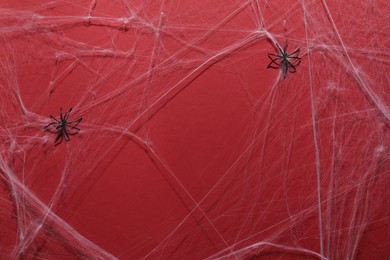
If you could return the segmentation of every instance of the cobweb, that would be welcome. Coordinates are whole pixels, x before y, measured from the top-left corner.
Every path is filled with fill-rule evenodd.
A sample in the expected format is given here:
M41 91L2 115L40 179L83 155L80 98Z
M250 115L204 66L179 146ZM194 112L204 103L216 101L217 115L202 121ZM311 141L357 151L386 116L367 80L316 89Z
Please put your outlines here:
M159 0L18 0L2 0L0 4L0 175L0 259L346 259L388 259L390 252L390 180L390 82L389 0L309 1ZM299 48L301 61L294 74L283 69L267 69L269 53L276 55L285 42L290 53ZM45 131L44 127L59 117L60 107L64 112L71 108L70 121L82 118L78 131L69 132L70 141L56 139L62 128Z

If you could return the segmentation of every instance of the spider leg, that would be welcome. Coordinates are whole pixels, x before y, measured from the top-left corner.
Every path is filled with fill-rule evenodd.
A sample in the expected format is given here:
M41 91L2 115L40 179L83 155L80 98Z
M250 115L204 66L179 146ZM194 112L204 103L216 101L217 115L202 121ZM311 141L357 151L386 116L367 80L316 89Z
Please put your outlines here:
M81 130L76 126L78 126L81 120L80 118L79 120L78 120L71 122L67 122L67 126L73 129L77 129L79 131Z
M294 67L289 67L289 66L286 68L287 72L294 73L296 72L296 68Z
M69 108L67 112L65 114L63 118L65 120L67 120L68 117L73 108L71 108L73 107Z
M273 67L270 65L274 64L278 66L282 65L281 64L280 61L278 64L278 59L271 59L271 61L268 66L267 69L269 67Z
M292 62L288 61L289 64L293 67L294 67L294 70L296 66L297 67L301 62L301 60L298 60L298 62Z
M62 107L60 107L60 121L63 121L62 111Z
M54 124L58 124L55 122L53 122L49 124L44 127L45 130L50 126Z
M278 58L280 57L274 58L269 57L271 61L270 64L275 63L276 65L280 65L280 60L282 59Z
M63 132L59 132L55 140L56 145L60 144L61 142L62 144L63 136Z
M280 47L277 43L276 45L282 55L286 54L285 53Z
M81 118L79 118L79 119L71 121L66 121L69 123L79 122L83 119Z
M79 119L72 121L67 121L68 125L69 124L77 123L76 126L81 122L82 118L79 118Z
M294 65L294 66L298 66L301 62L301 60L300 60L295 64Z
M79 123L80 122L76 122L78 123L73 125L68 123L65 125L72 129L77 129L79 131L81 130L77 127Z
M75 129L79 131L80 131L80 129L76 127L70 126L71 129Z
M289 70L290 73L295 73L297 71L296 68L290 67Z
M51 120L53 121L54 120L58 123L62 122L58 120L51 115L50 116Z
M297 49L293 52L290 54L289 53L289 57L291 55L293 55L300 52L300 48Z
M295 73L297 71L296 66L300 64L298 63L297 65L293 65L291 64L289 71L291 73Z
M281 66L276 67L269 65L268 64L267 68L279 69L280 67Z
M67 130L64 130L64 135L65 133L64 138L66 142L70 141L70 138L68 134Z
M288 64L289 65L295 70L297 69L295 67L299 65L301 61L300 61L296 64L295 65L290 62L291 61L286 60L286 61Z
M272 65L274 63L272 62L266 67L269 68L279 68L280 66L280 64L275 63L276 66Z
M281 58L282 56L275 54L268 53L268 57L271 59L274 59L269 56L272 56L276 57Z
M297 56L287 56L288 59L299 59L300 61L301 58Z

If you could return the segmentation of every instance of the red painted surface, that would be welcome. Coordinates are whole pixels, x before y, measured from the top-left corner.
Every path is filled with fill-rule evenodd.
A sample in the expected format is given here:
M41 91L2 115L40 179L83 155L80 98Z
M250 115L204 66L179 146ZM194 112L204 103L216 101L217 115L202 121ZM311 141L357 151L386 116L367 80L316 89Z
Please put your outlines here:
M0 175L0 259L270 259L387 259L390 253L389 192L390 97L388 53L389 5L386 1L211 1L100 1L19 1L3 0L0 4L0 86L1 90L0 129ZM70 136L70 141L55 145L56 133L42 130L50 121L49 115L59 118L60 106L65 111L71 106L70 121L83 117L79 126L81 131ZM268 53L278 54L276 44L282 46L287 41L289 54L300 47L301 64L284 79L280 69L266 69L269 62Z

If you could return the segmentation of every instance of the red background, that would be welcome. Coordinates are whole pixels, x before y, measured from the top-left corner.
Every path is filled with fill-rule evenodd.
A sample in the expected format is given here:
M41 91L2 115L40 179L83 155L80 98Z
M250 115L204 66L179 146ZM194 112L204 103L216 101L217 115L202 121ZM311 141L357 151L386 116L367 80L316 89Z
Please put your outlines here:
M1 90L0 131L1 149L0 172L2 179L0 190L0 259L206 259L388 259L390 246L389 177L390 111L388 1L230 1L214 0L150 1L103 0L75 1L1 0L0 5L0 86ZM56 134L42 129L50 122L49 114L58 118L60 107L65 111L72 107L70 121L82 117L81 132L70 136L72 141L54 145ZM299 47L302 60L295 73L284 78L280 70L268 68L268 53L278 54L276 44L282 45L287 41L289 54Z

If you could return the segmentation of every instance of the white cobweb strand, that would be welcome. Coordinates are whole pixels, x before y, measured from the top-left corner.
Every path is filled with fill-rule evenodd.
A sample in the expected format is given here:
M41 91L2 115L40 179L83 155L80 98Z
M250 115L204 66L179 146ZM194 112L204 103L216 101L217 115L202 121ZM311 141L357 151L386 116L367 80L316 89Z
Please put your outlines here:
M98 259L117 259L117 258L87 239L52 211L50 207L44 203L34 194L17 178L15 173L9 168L4 160L0 156L0 170L4 173L5 181L9 184L10 192L14 200L14 204L17 209L17 215L18 224L17 228L18 238L18 244L14 249L12 259L18 259L25 254L25 249L34 241L40 230L46 226L46 223L50 223L54 226L57 233L60 233L63 239L69 238L73 239L72 244L77 241L76 247L83 253L88 256Z
M385 102L378 96L372 88L362 77L360 71L356 67L356 66L352 60L345 44L334 21L330 11L327 4L327 0L321 0L324 7L326 13L333 27L333 30L337 37L339 41L343 51L344 56L347 60L347 64L345 64L345 67L348 71L350 67L351 68L350 72L356 80L358 84L361 88L364 94L366 94L368 99L376 106L379 112L384 118L387 125L390 126L390 112L389 108ZM344 64L344 61L339 61Z
M286 89L292 93L288 103L293 103L298 91L284 88L288 81L283 79L281 71L268 87L266 97L256 98L252 105L255 123L250 123L248 127L252 130L245 141L245 145L219 174L217 179L202 196L194 196L181 180L181 176L164 159L165 155L151 145L146 138L137 134L137 129L147 121L149 114L153 114L184 89L184 85L220 61L257 42L266 41L282 46L278 41L283 36L271 33L278 20L267 28L265 14L261 14L260 1L246 1L233 7L221 20L207 28L198 37L187 42L186 38L173 38L182 46L159 61L159 51L164 50L162 35L172 36L163 29L168 22L164 0L156 23L141 18L129 5L129 1L123 1L128 17L110 18L100 16L94 11L99 1L91 0L83 16L50 16L38 15L31 11L23 11L0 9L0 13L18 19L19 25L1 27L0 31L5 37L10 34L40 31L54 44L72 46L67 50L57 49L52 59L59 63L68 62L60 71L54 72L46 89L48 97L75 68L81 67L96 77L95 81L88 86L86 91L72 100L81 112L103 109L98 119L108 118L107 122L89 122L83 124L84 137L83 144L87 145L91 137L111 135L107 147L96 149L96 156L91 156L87 169L95 169L123 139L128 139L141 147L183 200L187 210L160 239L146 251L144 258L152 257L156 252L162 256L166 249L180 239L179 230L192 218L209 229L206 234L225 247L206 259L237 259L259 255L267 251L297 254L324 260L344 256L348 259L355 259L366 227L371 221L370 211L373 207L370 202L378 166L388 156L386 143L378 144L374 149L368 148L372 140L367 141L367 154L365 167L361 164L352 169L360 174L358 180L342 176L353 184L347 184L342 192L337 191L330 185L326 188L326 181L334 185L337 172L330 171L329 181L324 177L320 133L327 130L319 127L320 98L316 91L316 71L312 41L309 34L310 4L303 0L297 2L289 11L303 10L303 23L305 27L305 38L296 41L306 44L305 60L307 71L299 71L292 80L301 80L305 93L309 91L310 117L305 124L312 136L308 149L315 159L306 163L315 165L313 170L307 166L302 166L314 176L316 185L309 197L310 205L274 224L274 233L263 239L250 240L263 232L243 225L238 229L235 239L229 239L227 233L215 223L231 208L223 208L225 201L221 201L221 214L214 218L205 205L217 189L227 185L227 180L236 174L243 180L236 185L241 188L246 181L259 180L252 185L259 190L276 177L267 175L267 171L292 155L287 148L271 167L265 166L267 147L272 132L282 120L280 114L272 114L276 110L278 95L287 95ZM12 106L21 113L24 121L19 124L38 130L31 135L26 143L18 143L13 125L0 130L5 143L0 160L0 168L15 211L17 241L11 257L15 259L21 258L42 233L50 226L61 244L70 244L78 256L95 259L117 259L114 255L92 242L82 235L56 213L63 193L70 194L78 189L65 187L66 180L70 174L72 160L71 151L66 149L66 159L59 173L60 179L48 203L44 203L24 182L24 175L17 172L11 167L13 155L21 153L25 164L25 147L33 147L29 142L34 140L43 145L51 144L48 135L41 132L48 119L29 110L24 104L16 71L13 46L7 42L5 48L10 51L1 62L1 67L6 79L3 87L13 94ZM121 30L133 27L137 30L148 29L154 41L148 57L136 57L137 42L126 51L115 49L115 36L107 40L105 47L98 47L65 37L59 33L57 37L54 30L70 24L93 25ZM389 126L390 118L389 108L354 62L332 17L326 1L322 0L324 11L332 25L333 32L337 37L341 55L334 57L353 78L361 91L381 117L382 123ZM243 10L255 6L252 16L259 29L246 31L246 37L238 38L229 45L212 50L202 46L202 42L212 37L213 33ZM107 73L88 64L87 58L102 58L116 61L121 60L144 59L149 62L144 70L130 78L125 78L116 86L111 77L121 65L116 65ZM154 76L193 49L204 55L181 62L191 67L172 79L167 77L165 88L150 98ZM315 242L320 252L304 247L299 239L289 238L286 243L280 242L285 234L310 217L315 218ZM338 114L337 106L328 120L331 131L332 154L331 159L333 166L342 147L337 142L338 134L336 126L344 115ZM348 217L347 231L341 230L343 213L334 213L333 199L339 199L348 204L352 213ZM332 236L342 231L348 235L340 244L339 253L330 248ZM128 105L126 99L139 92L141 102ZM111 113L117 116L126 109L125 120L112 122ZM260 191L257 198L246 201L252 210L259 203ZM114 100L119 103L117 112L104 105ZM96 97L96 93L103 86L109 86L110 90ZM245 161L249 165L249 173L238 170ZM330 84L327 93L338 91L338 86ZM86 177L79 175L75 185L80 185ZM291 129L291 140L301 140L293 135L296 129ZM266 207L259 220L270 213ZM246 238L239 236L247 230L251 232ZM350 201L346 198L350 192L355 195ZM139 87L143 81L147 81L146 88ZM250 210L246 219L251 218L254 213ZM274 192L273 196L277 197L282 188ZM126 106L120 108L122 97ZM289 104L282 104L282 108L288 108ZM252 173L250 165L256 165ZM267 198L271 206L273 198ZM300 100L292 105L301 105ZM139 108L132 115L135 106ZM281 132L280 139L286 138ZM11 114L4 117L10 120ZM260 149L258 155L253 151ZM88 99L94 93L92 101ZM88 170L87 175L94 171Z

